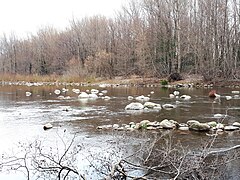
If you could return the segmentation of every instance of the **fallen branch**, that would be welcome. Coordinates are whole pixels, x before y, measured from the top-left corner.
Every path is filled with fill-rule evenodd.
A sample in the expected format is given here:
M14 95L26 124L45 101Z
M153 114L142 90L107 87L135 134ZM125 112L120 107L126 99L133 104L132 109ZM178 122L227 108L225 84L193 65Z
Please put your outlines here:
M228 148L220 149L222 150L211 151L207 153L207 156L212 154L223 153L233 150L235 150L239 148L240 148L240 145L235 145L235 146Z

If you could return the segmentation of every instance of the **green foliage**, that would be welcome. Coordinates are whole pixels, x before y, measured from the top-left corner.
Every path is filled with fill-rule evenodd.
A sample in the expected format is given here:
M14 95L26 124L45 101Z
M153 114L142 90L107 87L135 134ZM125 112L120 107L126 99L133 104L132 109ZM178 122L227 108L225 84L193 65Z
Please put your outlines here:
M166 80L162 80L161 83L162 86L168 85L168 81Z

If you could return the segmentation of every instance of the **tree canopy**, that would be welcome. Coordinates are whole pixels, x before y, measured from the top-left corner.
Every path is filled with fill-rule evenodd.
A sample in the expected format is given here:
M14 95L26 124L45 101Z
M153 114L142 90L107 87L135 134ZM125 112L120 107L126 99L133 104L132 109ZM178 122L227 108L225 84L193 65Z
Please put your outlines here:
M203 75L206 80L211 80L215 78L220 78L240 79L240 3L236 0L143 0L135 1L133 0L114 16L110 18L98 15L81 19L75 19L71 20L70 25L63 31L59 31L52 27L45 27L39 30L36 35L31 35L27 38L23 39L19 38L14 35L0 37L0 73L19 74L32 75L30 74L49 75L53 74L79 76L90 76L112 78L116 76L123 76L138 75L142 77L164 77L172 73L186 73L199 74Z

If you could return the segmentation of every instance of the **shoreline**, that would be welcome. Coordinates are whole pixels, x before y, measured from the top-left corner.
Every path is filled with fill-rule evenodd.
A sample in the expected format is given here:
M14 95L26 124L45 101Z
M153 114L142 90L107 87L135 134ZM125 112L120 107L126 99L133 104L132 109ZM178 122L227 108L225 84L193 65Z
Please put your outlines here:
M22 75L20 79L16 78L4 78L0 79L0 85L7 85L30 86L107 86L122 86L152 87L179 88L184 87L188 88L195 87L197 88L202 87L225 87L240 88L240 80L227 80L209 81L211 82L204 81L202 77L198 75L187 75L181 80L172 82L168 82L166 78L146 78L134 76L128 78L122 77L116 77L113 79L91 78L85 79L74 77L65 77L61 76L57 77L47 76L49 77L33 76L32 79L29 75L25 78ZM167 83L163 85L160 83L163 81L167 81ZM26 79L27 80L22 80L22 79Z

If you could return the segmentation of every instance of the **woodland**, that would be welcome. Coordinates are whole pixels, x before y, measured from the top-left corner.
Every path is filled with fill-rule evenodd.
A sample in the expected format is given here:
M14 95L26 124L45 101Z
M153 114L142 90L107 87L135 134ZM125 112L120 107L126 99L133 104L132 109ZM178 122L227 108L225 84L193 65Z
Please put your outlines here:
M73 18L66 29L60 31L50 26L43 27L35 34L29 34L26 38L21 38L13 33L9 35L3 34L0 38L0 74L41 75L59 75L81 77L101 77L110 79L119 76L128 77L132 75L136 75L142 77L155 77L160 78L168 76L173 73L182 73L203 75L204 79L210 81L218 78L234 80L240 80L240 2L235 0L134 0L123 6L112 18L100 15L79 19Z

